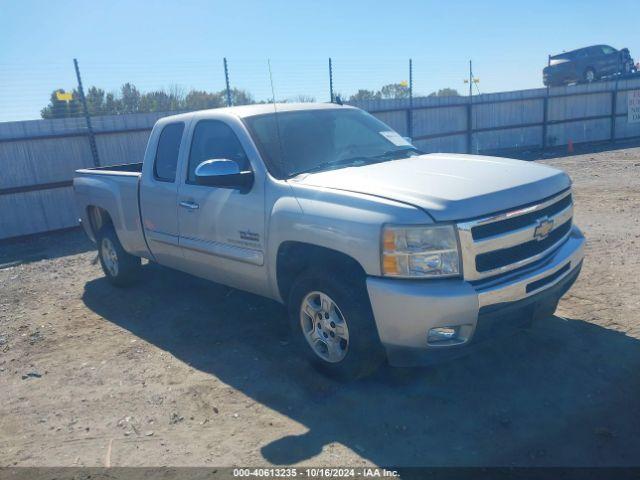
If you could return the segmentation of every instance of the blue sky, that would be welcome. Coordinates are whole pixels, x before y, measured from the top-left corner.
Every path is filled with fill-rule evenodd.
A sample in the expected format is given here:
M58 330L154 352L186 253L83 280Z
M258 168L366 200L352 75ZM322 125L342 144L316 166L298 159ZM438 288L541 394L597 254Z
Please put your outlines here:
M36 118L54 88L72 89L75 85L72 58L79 59L85 85L97 85L111 92L128 80L143 90L178 85L186 89L194 88L218 90L224 87L222 57L228 57L232 86L248 89L258 98L271 97L266 58L271 58L276 94L279 99L307 93L322 102L328 99L327 57L333 57L335 90L349 96L357 88L377 89L386 83L408 80L408 58L414 58L414 92L421 95L448 86L464 92L468 60L472 58L481 93L541 87L541 71L548 54L597 43L630 48L634 57L640 57L640 31L635 25L640 8L637 0L513 1L361 1L289 1L261 0L207 1L198 0L148 1L70 1L0 0L0 121Z

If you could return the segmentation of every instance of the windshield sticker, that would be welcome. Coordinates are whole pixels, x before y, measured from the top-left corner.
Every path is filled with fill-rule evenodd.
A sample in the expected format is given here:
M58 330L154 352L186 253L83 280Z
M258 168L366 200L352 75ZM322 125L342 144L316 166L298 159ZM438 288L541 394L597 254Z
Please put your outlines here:
M411 146L411 143L404 138L396 132L392 131L381 131L380 134L392 143L397 146Z

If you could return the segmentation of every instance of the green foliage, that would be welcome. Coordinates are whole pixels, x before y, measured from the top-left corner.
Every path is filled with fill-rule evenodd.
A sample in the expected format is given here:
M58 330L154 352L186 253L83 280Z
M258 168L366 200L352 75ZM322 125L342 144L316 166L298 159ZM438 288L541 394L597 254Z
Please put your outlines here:
M105 94L104 90L94 87L90 87L86 93L86 99L89 111L96 115L102 115L104 110L105 98ZM74 93L74 98L76 98L75 91ZM79 104L79 97L77 100Z
M385 99L398 99L409 98L409 89L408 85L399 83L394 83L383 86L380 91L381 97Z
M198 110L222 107L226 105L225 94L224 92L209 92L196 90L192 90L185 96L185 106L187 110Z
M355 94L350 96L349 101L354 102L365 100L376 100L381 98L381 91L376 92L369 90L363 89L359 89Z
M404 99L409 98L409 86L405 83L393 83L383 86L380 90L376 91L363 89L358 90L355 94L349 97L349 102L356 102L366 100L391 99ZM459 94L456 89L449 88L445 88L429 94L429 97L438 96L436 97L453 96L458 96Z
M254 104L255 102L253 97L250 93L240 89L232 88L231 91L231 101L232 105L243 105ZM226 97L226 91L222 90L220 93Z
M363 89L359 89L355 94L349 97L349 102L354 102L366 100L393 99L398 99L409 98L409 86L405 83L391 83L383 86L380 90L376 91Z
M456 89L448 88L443 88L445 89L439 89L437 92L433 92L428 95L430 97L439 97L454 96L458 96L460 95Z
M115 101L116 111L108 113L132 113L140 111L141 100L142 96L135 86L127 82L126 84L122 85L119 99L114 99Z

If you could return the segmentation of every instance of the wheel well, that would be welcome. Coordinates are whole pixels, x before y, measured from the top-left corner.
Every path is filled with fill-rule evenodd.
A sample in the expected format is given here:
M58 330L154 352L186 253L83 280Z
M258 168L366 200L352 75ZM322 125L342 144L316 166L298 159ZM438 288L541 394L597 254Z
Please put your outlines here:
M280 295L283 301L287 301L292 284L298 275L308 268L314 267L347 273L355 273L364 279L366 274L360 263L350 256L341 252L327 248L301 242L283 242L278 249L277 260L277 279Z
M87 217L89 220L90 227L94 237L96 236L98 231L105 225L113 223L108 211L100 207L94 206L87 206Z

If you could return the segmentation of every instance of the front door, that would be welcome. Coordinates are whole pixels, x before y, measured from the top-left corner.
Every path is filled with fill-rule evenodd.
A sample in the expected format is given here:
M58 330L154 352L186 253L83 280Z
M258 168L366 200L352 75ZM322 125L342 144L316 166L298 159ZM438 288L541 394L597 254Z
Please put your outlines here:
M618 73L621 70L622 66L620 63L620 53L612 47L606 46L601 47L602 53L602 60L604 67L603 69L607 75Z
M202 161L214 159L226 159L236 161L242 170L252 169L244 149L230 125L220 120L200 120L194 126L186 173L183 178L178 193L178 213L181 249L186 260L186 269L189 273L221 283L246 290L256 291L256 285L263 284L266 277L264 263L264 200L263 177L257 174L253 186L248 192L235 189L200 185L196 184L195 169Z

